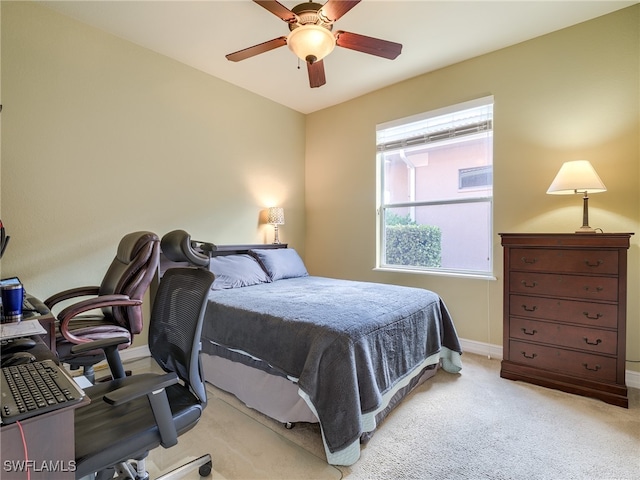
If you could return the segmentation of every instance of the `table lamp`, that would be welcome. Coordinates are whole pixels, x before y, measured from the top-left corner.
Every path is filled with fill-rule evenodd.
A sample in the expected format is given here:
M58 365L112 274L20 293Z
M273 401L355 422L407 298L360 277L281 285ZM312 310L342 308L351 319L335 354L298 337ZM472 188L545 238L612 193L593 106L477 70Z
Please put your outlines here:
M588 194L604 192L607 190L602 181L589 161L585 160L578 160L574 161L565 162L561 167L547 191L547 194L565 195L566 194L583 194L583 225L575 233L595 233L596 231L589 226L588 215Z
M279 237L278 227L285 224L284 217L284 211L282 207L269 207L268 212L267 223L273 225L274 225L274 244L280 244Z

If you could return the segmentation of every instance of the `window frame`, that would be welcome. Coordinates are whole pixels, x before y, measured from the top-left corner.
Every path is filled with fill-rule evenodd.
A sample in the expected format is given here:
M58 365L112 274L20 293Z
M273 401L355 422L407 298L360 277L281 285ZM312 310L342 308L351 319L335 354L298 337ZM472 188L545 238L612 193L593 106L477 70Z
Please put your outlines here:
M420 114L383 123L376 126L376 232L376 266L374 270L449 276L459 276L469 278L496 279L494 272L493 237L494 228L493 223L493 168L494 164L493 145L493 118L494 97L491 95L466 102L459 103ZM378 135L379 131L402 126L482 106L491 107L490 121L491 149L491 165L476 167L480 169L490 167L491 174L490 195L480 195L466 198L440 199L428 201L393 203L385 203L384 199L385 193L385 171L384 150L379 149ZM488 270L480 270L387 264L383 262L386 250L386 222L385 218L386 212L395 208L418 207L478 203L488 203L488 225L487 238ZM458 191L469 192L477 189L481 190L487 188L482 186L461 187L460 168L459 171ZM470 135L461 135L459 140L468 139ZM414 142L406 147L416 146Z

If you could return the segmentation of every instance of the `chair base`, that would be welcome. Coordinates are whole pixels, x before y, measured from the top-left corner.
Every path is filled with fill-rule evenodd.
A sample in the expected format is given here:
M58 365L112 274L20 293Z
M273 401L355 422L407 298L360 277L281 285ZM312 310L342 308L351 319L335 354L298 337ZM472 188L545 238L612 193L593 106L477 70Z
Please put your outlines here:
M80 480L146 480L150 478L146 468L146 457L137 461L120 463L116 466L97 473L98 474L85 476ZM212 459L210 454L205 454L158 477L154 480L168 480L179 479L196 468L201 477L206 477L210 475L212 470Z
M185 474L193 470L197 467L201 477L206 477L210 475L212 468L212 459L210 454L206 454L189 462L157 478L156 480L169 480L181 478Z

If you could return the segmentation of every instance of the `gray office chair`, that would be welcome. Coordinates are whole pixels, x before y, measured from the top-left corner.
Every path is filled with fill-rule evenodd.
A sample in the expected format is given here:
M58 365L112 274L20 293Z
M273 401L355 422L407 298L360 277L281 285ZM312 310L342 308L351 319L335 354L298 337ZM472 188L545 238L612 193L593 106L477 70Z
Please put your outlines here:
M160 446L168 448L176 444L179 436L195 426L206 405L206 390L200 364L200 336L209 291L214 278L212 273L203 269L186 267L169 269L160 281L155 299L149 324L149 348L153 358L166 374L135 374L125 377L117 347L118 340L107 339L74 347L74 353L80 353L84 349L104 348L114 379L84 389L92 403L75 410L75 429L76 479L97 472L96 479L112 478L114 473L118 473L118 478L146 479L145 459L150 450ZM212 467L211 457L207 454L191 463L189 468L199 467L200 476L208 476Z

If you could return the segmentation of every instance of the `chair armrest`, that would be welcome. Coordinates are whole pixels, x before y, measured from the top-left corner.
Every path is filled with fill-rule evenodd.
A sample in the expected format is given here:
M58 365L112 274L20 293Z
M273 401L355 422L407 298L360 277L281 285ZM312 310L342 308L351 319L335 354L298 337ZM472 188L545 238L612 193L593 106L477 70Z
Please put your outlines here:
M142 300L129 299L129 296L122 294L113 294L109 295L105 295L81 301L67 307L60 312L56 317L62 322L66 319L71 318L88 311L105 307L122 306L138 306L142 304Z
M85 352L97 349L105 349L109 347L116 347L121 344L126 343L130 340L126 337L114 337L112 338L107 338L93 341L76 345L71 348L71 352L75 354L85 353Z
M177 444L177 432L168 400L165 388L178 382L178 376L173 372L162 375L150 374L141 374L135 376L136 382L108 393L103 398L106 403L115 406L122 405L144 395L148 397L152 412L160 434L161 444L165 449Z
M126 374L118 349L118 345L130 342L128 337L114 337L112 338L107 338L84 343L75 345L71 349L72 354L79 354L98 349L103 349L113 379L125 378Z
M57 316L60 323L59 328L60 333L70 342L77 344L91 342L91 340L78 337L72 334L69 330L69 324L77 315L92 310L107 307L121 306L125 307L142 305L142 300L137 300L131 299L126 295L116 294L95 297L78 302L63 309Z
M99 291L99 286L85 286L66 290L55 294L44 300L44 304L50 309L55 305L63 301L82 296L89 296L98 295Z
M177 375L173 372L160 375L151 373L135 374L135 383L131 383L115 390L104 395L104 401L109 404L114 406L118 406L136 399L142 396L147 395L177 383L178 379Z

